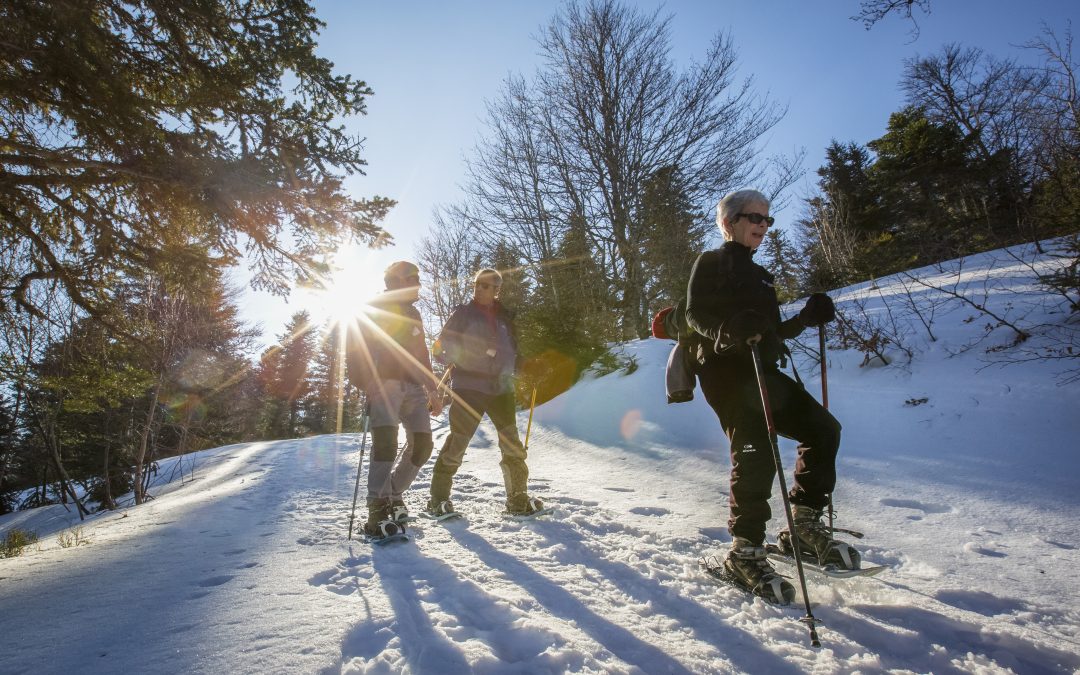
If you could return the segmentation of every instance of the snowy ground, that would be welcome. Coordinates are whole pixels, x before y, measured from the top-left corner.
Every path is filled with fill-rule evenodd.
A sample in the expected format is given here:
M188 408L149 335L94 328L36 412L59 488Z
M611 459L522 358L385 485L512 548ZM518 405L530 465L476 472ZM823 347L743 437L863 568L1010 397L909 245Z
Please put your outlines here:
M983 330L964 307L939 306L933 342L910 330L917 357L908 365L860 369L861 353L832 351L829 376L831 407L844 425L836 500L840 525L864 531L864 557L892 568L874 579L826 582L810 576L809 590L823 647L810 648L801 605L781 609L714 582L698 570L697 557L726 551L726 442L705 402L664 406L662 370L670 344L653 339L624 345L639 366L636 372L587 379L537 411L530 443L531 490L557 509L557 517L522 524L499 516L503 493L493 428L482 425L455 484L455 503L469 518L444 524L416 523L413 542L376 549L346 538L360 438L354 435L229 446L184 458L185 481L164 461L153 502L93 517L81 526L86 545L63 548L55 537L78 520L57 506L0 517L0 534L14 526L37 531L42 542L17 558L0 560L0 672L283 672L462 673L467 672L1080 673L1080 614L1074 570L1080 569L1079 384L1060 385L1060 362L986 369L984 348L948 356ZM847 303L890 295L896 285L883 279L875 289L857 288L836 295ZM407 498L415 510L426 500L430 463ZM1022 268L998 302L1015 304L1026 287ZM799 363L811 392L821 387L811 364ZM783 443L784 460L793 466L792 444Z

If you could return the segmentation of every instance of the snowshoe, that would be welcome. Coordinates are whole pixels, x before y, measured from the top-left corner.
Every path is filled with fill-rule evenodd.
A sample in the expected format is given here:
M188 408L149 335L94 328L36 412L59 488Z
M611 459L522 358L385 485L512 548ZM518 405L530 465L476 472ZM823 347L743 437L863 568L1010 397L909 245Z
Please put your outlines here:
M432 520L441 521L458 517L462 517L462 514L456 511L450 500L429 500L426 511L421 514Z
M881 565L862 565L857 569L843 569L830 565L820 566L812 559L808 559L804 553L802 563L804 570L834 579L846 579L875 576L889 568ZM765 548L769 558L775 561L795 567L796 562L792 554L786 553L778 546L774 544L766 544Z
M368 543L379 545L384 545L396 541L407 541L409 538L405 531L404 525L388 519L374 523L370 522L364 524L364 540Z
M771 603L785 605L792 603L796 596L795 587L776 571L769 562L765 547L752 545L748 540L736 538L728 555L722 563L723 570L735 584Z
M531 497L524 493L520 493L507 500L506 507L506 513L509 517L520 520L533 518L554 512L554 508L544 506L543 502L539 498Z
M395 523L406 523L415 520L415 517L410 516L408 508L402 500L394 500L392 505L391 518Z
M861 562L861 557L857 549L845 542L833 539L829 528L821 522L822 510L800 505L793 505L793 519L798 540L800 552L805 560L823 568L831 568L839 570L859 570ZM790 531L784 530L777 535L778 547L783 554L790 556L794 553Z

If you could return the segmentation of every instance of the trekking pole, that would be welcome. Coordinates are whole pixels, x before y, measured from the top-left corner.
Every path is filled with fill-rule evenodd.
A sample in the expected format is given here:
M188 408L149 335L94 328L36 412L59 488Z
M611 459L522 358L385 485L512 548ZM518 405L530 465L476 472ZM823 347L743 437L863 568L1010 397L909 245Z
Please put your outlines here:
M822 390L822 405L827 411L829 407L828 397L827 374L826 347L825 324L819 325L819 347L820 367ZM828 524L831 540L834 535L834 517L832 491L828 495Z
M537 393L537 389L534 385L532 391L530 409L524 445L524 450L527 451L528 449L529 438L530 434Z
M799 543L795 528L786 485L786 480L778 447L776 431L764 378L763 368L756 340L750 345L770 442L779 482L792 545L797 571L807 616L799 620L808 625L812 647L821 647L816 630L817 621L813 616L807 590Z
M361 450L356 477L352 507L350 514L349 525L348 540L351 540L351 536L353 528L361 474L366 446L368 431L370 424L369 412L370 408L369 404L365 401L364 412L364 428L362 436Z

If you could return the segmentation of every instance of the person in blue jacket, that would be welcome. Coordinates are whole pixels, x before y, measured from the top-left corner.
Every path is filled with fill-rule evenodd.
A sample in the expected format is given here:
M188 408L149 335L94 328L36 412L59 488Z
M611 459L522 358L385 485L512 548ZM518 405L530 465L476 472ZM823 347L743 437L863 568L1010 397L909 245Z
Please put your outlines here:
M451 400L449 410L450 432L438 454L431 482L428 512L435 516L455 511L450 500L453 478L461 464L467 447L484 415L488 415L497 430L506 495L506 510L512 514L526 515L543 509L542 501L528 495L527 486L529 472L526 463L526 451L521 442L516 425L514 381L519 359L517 339L511 314L498 300L503 278L497 270L484 268L474 276L472 301L454 308L433 348L436 358L451 367Z

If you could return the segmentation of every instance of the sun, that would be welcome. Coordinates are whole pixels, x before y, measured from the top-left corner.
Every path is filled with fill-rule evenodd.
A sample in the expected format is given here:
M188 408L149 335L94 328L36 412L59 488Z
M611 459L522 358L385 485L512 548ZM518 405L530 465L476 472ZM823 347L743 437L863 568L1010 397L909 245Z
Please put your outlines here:
M351 245L338 251L334 256L328 278L322 280L321 287L300 290L298 301L312 314L313 321L317 323L330 322L334 324L348 323L361 313L365 304L383 290L384 285L381 267L370 249L355 245Z

